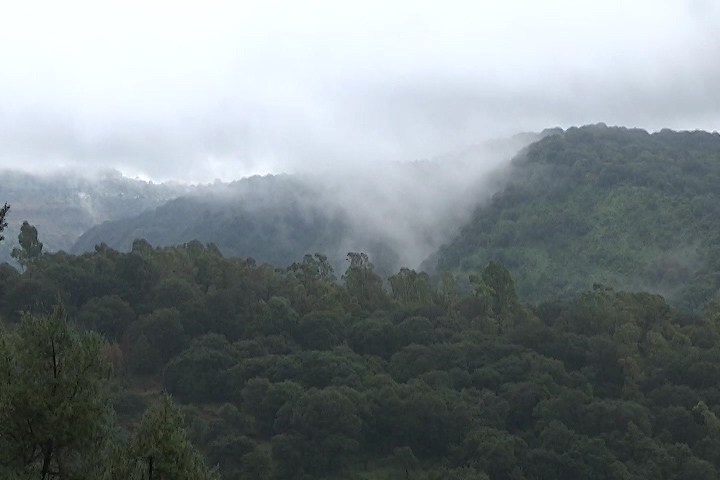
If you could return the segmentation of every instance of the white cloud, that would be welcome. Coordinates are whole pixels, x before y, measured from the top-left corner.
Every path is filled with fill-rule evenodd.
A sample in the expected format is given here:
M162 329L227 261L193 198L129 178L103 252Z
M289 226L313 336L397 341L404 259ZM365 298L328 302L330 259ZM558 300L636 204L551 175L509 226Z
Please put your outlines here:
M117 166L153 177L210 180L218 176L228 178L264 170L302 169L310 165L426 157L492 136L556 125L603 122L658 129L662 127L720 129L720 95L715 87L720 79L720 8L716 2L656 0L587 2L566 0L532 1L367 1L356 3L312 0L251 2L85 1L4 2L0 8L0 166L42 165L59 162Z

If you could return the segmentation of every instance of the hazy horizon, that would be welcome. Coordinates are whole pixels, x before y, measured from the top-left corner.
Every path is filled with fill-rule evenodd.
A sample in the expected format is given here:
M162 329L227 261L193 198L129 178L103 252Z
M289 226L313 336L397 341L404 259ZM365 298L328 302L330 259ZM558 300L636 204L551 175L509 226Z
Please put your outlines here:
M352 9L338 2L202 2L16 2L0 8L0 168L17 167L42 171L64 165L84 169L113 168L132 178L206 183L218 179L227 181L254 174L311 171L425 159L514 133L602 122L645 129L720 130L720 94L715 87L720 79L720 3L709 1L576 2L557 0L541 3L513 0L505 2L364 2Z

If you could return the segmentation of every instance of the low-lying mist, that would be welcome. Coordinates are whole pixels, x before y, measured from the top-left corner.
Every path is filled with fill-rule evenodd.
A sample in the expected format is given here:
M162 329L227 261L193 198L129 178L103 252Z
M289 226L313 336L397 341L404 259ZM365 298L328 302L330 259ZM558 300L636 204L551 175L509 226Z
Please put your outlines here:
M382 244L390 256L380 259L386 266L396 269L402 266L416 268L441 245L450 239L469 218L476 207L485 202L504 185L503 168L515 154L535 137L529 135L515 137L505 141L481 144L459 153L429 160L406 163L373 163L314 174L306 173L299 176L320 194L319 201L328 214L342 217L350 226L352 233L346 236L336 252L327 252L343 259L347 252L372 250L375 245Z
M290 175L256 176L227 184L215 184L195 189L191 196L204 203L207 209L234 209L237 217L260 216L273 221L271 238L265 239L285 246L297 241L296 249L318 247L321 251L297 251L297 261L303 254L321 253L327 255L338 270L344 271L347 252L366 252L385 274L403 267L416 268L444 243L448 241L469 218L477 207L485 202L505 184L505 167L517 152L540 135L522 134L508 139L482 143L456 153L426 160L410 162L365 162L353 165L346 163L317 167L314 171L302 170ZM307 246L306 232L308 228L326 229L315 233L313 247ZM253 252L246 252L246 256L254 256Z
M13 203L11 235L24 219L37 226L48 251L64 249L76 253L93 250L95 245L104 243L127 252L135 239L142 238L157 246L180 244L195 240L215 244L227 255L250 257L282 267L308 254L321 253L327 255L339 274L345 270L347 252L366 252L384 275L403 267L416 268L444 243L448 242L474 211L505 184L504 167L521 148L539 137L534 134L523 134L507 139L482 143L445 156L412 162L318 162L311 168L297 169L292 173L248 177L229 182L199 184L155 183L123 176L118 172L69 169L56 170L53 174L4 173L0 199Z

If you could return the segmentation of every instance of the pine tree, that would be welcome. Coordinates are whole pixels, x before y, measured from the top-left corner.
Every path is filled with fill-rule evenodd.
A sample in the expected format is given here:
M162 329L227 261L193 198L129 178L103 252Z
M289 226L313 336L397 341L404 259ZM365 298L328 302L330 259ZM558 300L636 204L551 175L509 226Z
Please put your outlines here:
M100 457L111 412L104 390L104 379L109 373L108 363L102 352L103 341L96 333L78 333L69 325L63 307L57 307L52 314L39 316L25 315L15 331L0 329L0 452L0 465L13 472L17 476L34 473L34 478L49 479L90 478L91 462Z
M6 202L0 209L0 241L4 240L3 232L7 225L5 218L10 209L10 207Z
M120 452L116 455L115 464L108 478L128 480L211 480L220 479L215 469L208 468L203 457L190 443L183 426L183 417L179 409L166 394L159 403L151 407L145 414L138 429L130 439L125 452Z
M42 253L43 243L39 241L37 229L26 221L24 221L21 227L21 231L18 237L18 240L21 248L14 248L11 253L11 256L17 260L23 268L26 268L28 264L37 259Z

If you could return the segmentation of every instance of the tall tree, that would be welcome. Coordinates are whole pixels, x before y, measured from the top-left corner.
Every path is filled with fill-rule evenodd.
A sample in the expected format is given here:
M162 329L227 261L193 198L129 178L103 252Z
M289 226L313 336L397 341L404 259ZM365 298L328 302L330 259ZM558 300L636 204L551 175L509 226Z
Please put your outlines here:
M26 221L24 221L21 227L21 231L18 238L21 249L15 248L11 251L11 256L19 262L23 268L26 268L29 263L37 259L42 253L43 243L38 240L38 233L37 229Z
M0 241L4 240L3 232L7 225L5 218L10 209L10 207L6 202L1 209L0 207Z
M220 478L215 469L208 468L203 457L191 444L183 427L183 417L181 411L166 394L160 401L146 412L137 431L131 438L124 458L120 456L112 470L111 478L127 480L212 480Z
M34 478L51 479L88 478L89 462L97 459L111 411L103 387L103 379L108 375L109 365L102 352L103 341L99 335L89 332L79 333L69 326L63 307L57 307L52 314L41 316L24 316L15 331L0 330L0 458L0 465L13 470L19 475L34 473Z
M433 290L430 284L430 279L428 274L424 272L417 273L416 271L406 268L401 268L399 272L388 279L394 299L406 306L419 306L431 304L433 300Z
M383 289L383 282L381 277L375 273L375 266L371 263L367 254L363 253L349 252L347 258L350 264L343 277L347 291L354 300L358 302L359 306L364 309L371 310L379 307L381 308L387 304L387 297Z
M484 270L482 276L483 281L494 291L494 310L498 313L510 310L517 305L518 299L513 279L510 273L504 265L496 261L491 261Z
M410 480L410 473L418 467L419 463L412 450L410 447L405 446L403 447L396 447L393 454L394 460L396 464L404 473L406 480Z

